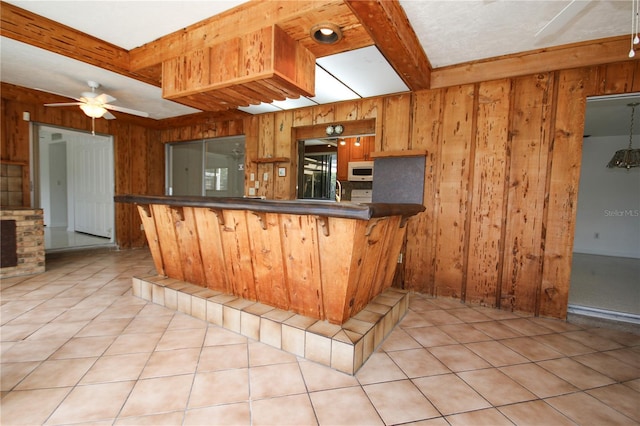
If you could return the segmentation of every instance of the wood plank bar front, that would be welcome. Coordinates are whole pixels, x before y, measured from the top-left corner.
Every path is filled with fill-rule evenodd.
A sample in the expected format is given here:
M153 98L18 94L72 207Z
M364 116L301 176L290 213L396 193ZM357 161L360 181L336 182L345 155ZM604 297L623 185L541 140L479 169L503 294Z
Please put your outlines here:
M336 324L343 324L392 284L395 268L405 235L407 218L424 210L424 206L415 204L368 204L242 199L216 199L200 197L125 196L115 196L115 201L137 204L158 274L198 285Z

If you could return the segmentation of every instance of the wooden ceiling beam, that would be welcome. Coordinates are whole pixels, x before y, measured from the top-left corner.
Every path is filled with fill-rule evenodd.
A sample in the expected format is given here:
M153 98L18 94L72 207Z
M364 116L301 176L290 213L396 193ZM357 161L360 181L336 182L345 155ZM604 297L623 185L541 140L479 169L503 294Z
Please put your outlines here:
M221 122L228 121L238 121L240 127L244 119L252 117L252 115L243 111L235 109L227 109L225 110L212 112L208 111L186 115L158 120L156 124L156 127L163 130L167 130L184 127L193 126L206 125L208 122L212 128L213 128ZM242 129L240 128L237 130L242 134Z
M380 0L344 0L367 30L378 48L412 92L430 88L431 72L431 65L404 11L398 1Z
M484 60L434 69L431 75L431 88L440 88L533 74L565 69L599 65L624 61L628 61L629 43L629 35L621 36L593 41L577 43L513 54ZM635 60L639 60L638 54Z
M151 84L159 86L161 82L130 71L129 64L129 51L67 26L28 11L6 2L2 2L0 9L0 35L14 40L40 48L129 77Z

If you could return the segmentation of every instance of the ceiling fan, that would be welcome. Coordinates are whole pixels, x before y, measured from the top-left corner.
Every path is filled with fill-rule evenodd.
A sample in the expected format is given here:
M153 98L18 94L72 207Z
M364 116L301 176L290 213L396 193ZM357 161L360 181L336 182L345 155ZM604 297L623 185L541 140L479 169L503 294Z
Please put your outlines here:
M142 117L149 117L148 113L109 104L117 99L107 94L97 94L96 89L100 87L100 84L94 81L88 81L87 83L91 90L90 92L83 92L79 98L63 95L62 96L73 98L77 102L63 103L55 103L45 104L45 106L72 106L76 105L80 107L86 115L93 119L98 118L104 118L109 120L117 118L107 110L111 110L130 114Z

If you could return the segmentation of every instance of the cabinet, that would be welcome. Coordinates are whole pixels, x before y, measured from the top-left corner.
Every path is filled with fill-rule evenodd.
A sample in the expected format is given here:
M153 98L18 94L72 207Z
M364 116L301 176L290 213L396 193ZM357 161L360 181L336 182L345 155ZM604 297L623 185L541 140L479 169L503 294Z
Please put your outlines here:
M374 144L374 136L361 136L360 139L360 146L356 146L355 142L357 138L350 138L351 140L349 142L350 152L349 161L366 161L370 160L370 153Z
M349 149L349 144L342 145L338 144L337 151L337 179L341 181L346 181L348 177L348 170L349 154L350 156Z
M348 163L351 161L365 161L372 160L370 155L375 144L375 136L371 135L372 136L360 136L360 146L356 146L357 137L350 137L344 138L345 145L338 144L337 156L338 156L337 176L338 180L348 180Z

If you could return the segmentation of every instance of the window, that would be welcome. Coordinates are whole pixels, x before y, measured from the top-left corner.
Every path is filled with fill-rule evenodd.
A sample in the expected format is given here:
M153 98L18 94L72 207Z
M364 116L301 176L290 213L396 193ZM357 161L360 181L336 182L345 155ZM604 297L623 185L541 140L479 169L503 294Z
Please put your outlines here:
M167 145L167 174L166 195L188 195L218 197L240 197L244 195L244 182L245 140L244 136L236 136L188 142L172 143Z
M205 190L208 194L209 191L227 191L228 185L228 177L229 169L225 167L226 168L205 169Z

